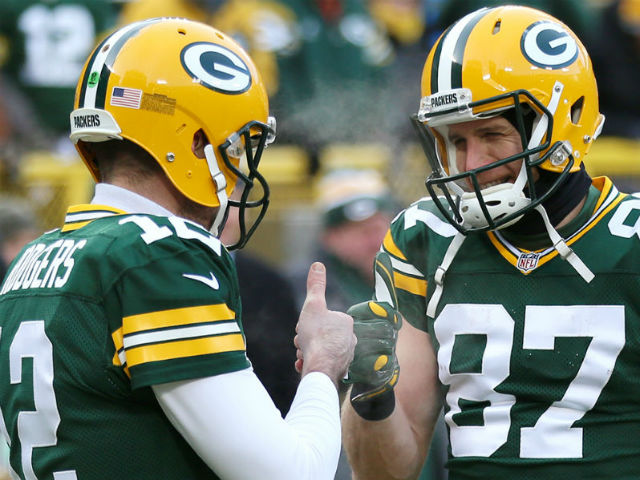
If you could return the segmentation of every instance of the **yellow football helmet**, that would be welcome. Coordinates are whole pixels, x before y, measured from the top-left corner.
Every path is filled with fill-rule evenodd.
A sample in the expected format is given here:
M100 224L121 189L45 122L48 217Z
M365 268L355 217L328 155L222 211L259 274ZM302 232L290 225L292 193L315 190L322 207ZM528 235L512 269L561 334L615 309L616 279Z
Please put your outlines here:
M604 118L599 112L597 86L588 54L581 42L570 29L553 17L536 9L518 6L504 6L493 8L483 8L466 15L443 33L430 52L424 66L421 86L422 96L418 113L413 120L432 168L432 173L426 182L429 192L443 214L460 232L493 230L513 224L527 211L535 207L551 196L570 174L580 170L584 157L601 130ZM522 137L522 153L493 163L494 167L523 160L519 176L514 184L502 184L482 190L477 180L478 169L462 172L457 171L455 157L456 151L447 137L447 125L495 116L500 114L509 115ZM533 167L558 174L553 185L544 192L535 192ZM462 184L475 186L473 192L463 191Z
M220 207L212 229L215 233L223 227L229 203L241 208L242 238L230 248L243 246L264 215L268 204L269 187L257 169L263 149L275 139L275 119L268 116L268 99L263 82L251 59L237 43L225 34L205 24L179 18L156 18L130 24L114 32L97 46L87 61L78 83L71 120L71 139L96 180L100 179L98 168L86 143L125 138L145 149L161 167L176 188L186 197L203 206ZM200 130L205 133L209 143L204 149L206 158L199 158L191 151L194 134ZM247 232L244 222L246 207L260 208L257 219ZM240 201L227 200L239 179L246 186ZM262 196L257 200L247 201L256 180Z

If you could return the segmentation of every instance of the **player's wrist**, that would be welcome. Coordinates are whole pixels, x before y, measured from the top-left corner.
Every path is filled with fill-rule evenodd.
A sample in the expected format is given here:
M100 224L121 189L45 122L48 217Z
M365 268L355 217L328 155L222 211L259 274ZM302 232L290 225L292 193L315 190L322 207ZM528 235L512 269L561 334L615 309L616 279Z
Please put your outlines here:
M350 392L350 402L355 412L362 418L369 421L379 421L388 418L393 412L395 408L395 397L394 390L390 389L364 400L354 400L358 395L372 389L370 385L355 383Z
M346 371L346 367L340 369L339 367L332 364L331 359L327 358L324 361L321 359L309 361L309 362L305 359L302 370L301 375L303 377L311 373L316 372L324 374L333 382L334 386L338 389L340 379L344 377L344 372Z

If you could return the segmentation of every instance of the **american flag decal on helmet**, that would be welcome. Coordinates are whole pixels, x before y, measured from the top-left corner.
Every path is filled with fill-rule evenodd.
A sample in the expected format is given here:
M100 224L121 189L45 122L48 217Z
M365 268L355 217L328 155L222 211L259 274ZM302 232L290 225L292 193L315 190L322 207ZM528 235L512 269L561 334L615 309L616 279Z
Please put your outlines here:
M534 269L537 267L539 258L540 258L540 253L530 252L528 253L520 253L517 264L517 268L523 272L526 272Z
M119 87L113 87L112 94L110 104L114 106L119 106L137 109L139 110L142 96L142 91L138 89L127 88Z

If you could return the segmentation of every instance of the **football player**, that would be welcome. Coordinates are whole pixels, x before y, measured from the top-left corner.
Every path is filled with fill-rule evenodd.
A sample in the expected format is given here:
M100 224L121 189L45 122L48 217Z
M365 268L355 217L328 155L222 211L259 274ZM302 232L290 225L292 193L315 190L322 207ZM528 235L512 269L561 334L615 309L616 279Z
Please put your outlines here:
M275 136L264 85L251 59L231 38L212 28L186 19L144 20L119 29L98 45L87 61L77 87L70 137L98 183L91 204L70 207L62 227L47 233L26 246L12 264L0 289L0 429L10 446L10 462L16 478L65 480L114 478L131 479L333 479L340 450L337 381L344 376L355 342L349 315L328 311L324 303L325 266L316 262L309 270L307 299L296 328L297 357L291 363L303 375L289 414L283 419L252 370L246 354L236 269L228 252L217 237L231 203L240 209L241 233L235 247L243 245L258 224L247 225L247 209L256 208L259 222L268 204L268 185L257 169L262 152ZM228 199L239 178L245 187L239 201Z
M433 171L426 182L430 196L414 203L393 221L382 246L394 275L386 279L396 296L376 287L376 301L351 307L358 343L348 377L353 384L343 417L344 441L357 479L416 479L428 450L433 425L443 405L449 440L448 478L627 479L640 478L640 409L639 224L640 202L637 195L621 194L607 177L590 179L583 162L604 121L599 111L597 87L588 53L574 33L551 15L527 7L507 6L477 10L459 20L443 33L428 56L423 70L421 103L414 121ZM379 259L378 279L385 279L384 257Z

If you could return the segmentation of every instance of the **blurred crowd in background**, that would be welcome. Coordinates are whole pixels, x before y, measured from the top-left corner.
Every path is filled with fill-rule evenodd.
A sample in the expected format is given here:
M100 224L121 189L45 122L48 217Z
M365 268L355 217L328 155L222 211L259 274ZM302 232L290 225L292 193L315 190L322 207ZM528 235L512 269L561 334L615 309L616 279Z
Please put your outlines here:
M247 49L262 73L270 95L271 112L278 119L277 143L266 151L260 168L271 187L271 205L267 216L238 261L245 303L252 304L255 314L246 320L248 352L260 356L259 341L280 327L289 341L302 294L299 274L316 258L327 262L337 293L328 297L329 308L341 310L370 296L372 259L390 221L400 208L427 194L423 184L429 170L408 119L418 108L422 67L428 51L443 30L462 15L483 6L517 3L540 8L562 20L581 37L592 57L600 93L601 110L607 118L603 133L584 162L592 176L608 174L630 190L640 185L640 91L635 84L640 76L640 0L533 0L516 2L471 0L1 0L0 5L0 278L15 249L41 232L61 224L67 205L89 202L94 184L68 138L69 114L72 109L75 86L87 55L104 36L117 26L150 17L177 16L206 22L233 36ZM295 378L289 384L282 374L270 380L265 370L263 379L283 411L292 397ZM424 479L444 478L440 458L434 458L424 472ZM292 345L282 347L283 354L295 355ZM348 466L342 465L338 474L348 479ZM162 55L162 45L149 55ZM271 294L262 286L270 285L277 294ZM269 361L256 360L256 365L270 365Z
M31 204L44 230L59 225L67 204L83 202L92 195L92 184L68 138L68 121L77 79L87 54L106 34L119 25L157 16L180 16L206 22L232 35L247 49L258 65L270 93L271 111L278 119L278 139L263 161L262 170L272 186L272 205L265 224L249 247L280 268L293 268L308 257L322 221L314 203L314 185L327 173L338 168L370 168L382 173L400 206L424 195L423 179L429 174L408 119L418 108L421 69L428 51L440 33L457 18L479 6L509 3L504 1L456 0L3 0L0 5L0 191L19 197ZM529 0L519 2L540 8L563 20L581 37L591 53L600 87L601 109L607 118L603 135L624 141L613 142L614 154L595 143L593 174L600 174L599 151L622 158L612 174L633 175L639 172L634 163L627 160L640 136L640 91L634 86L640 70L640 0Z

